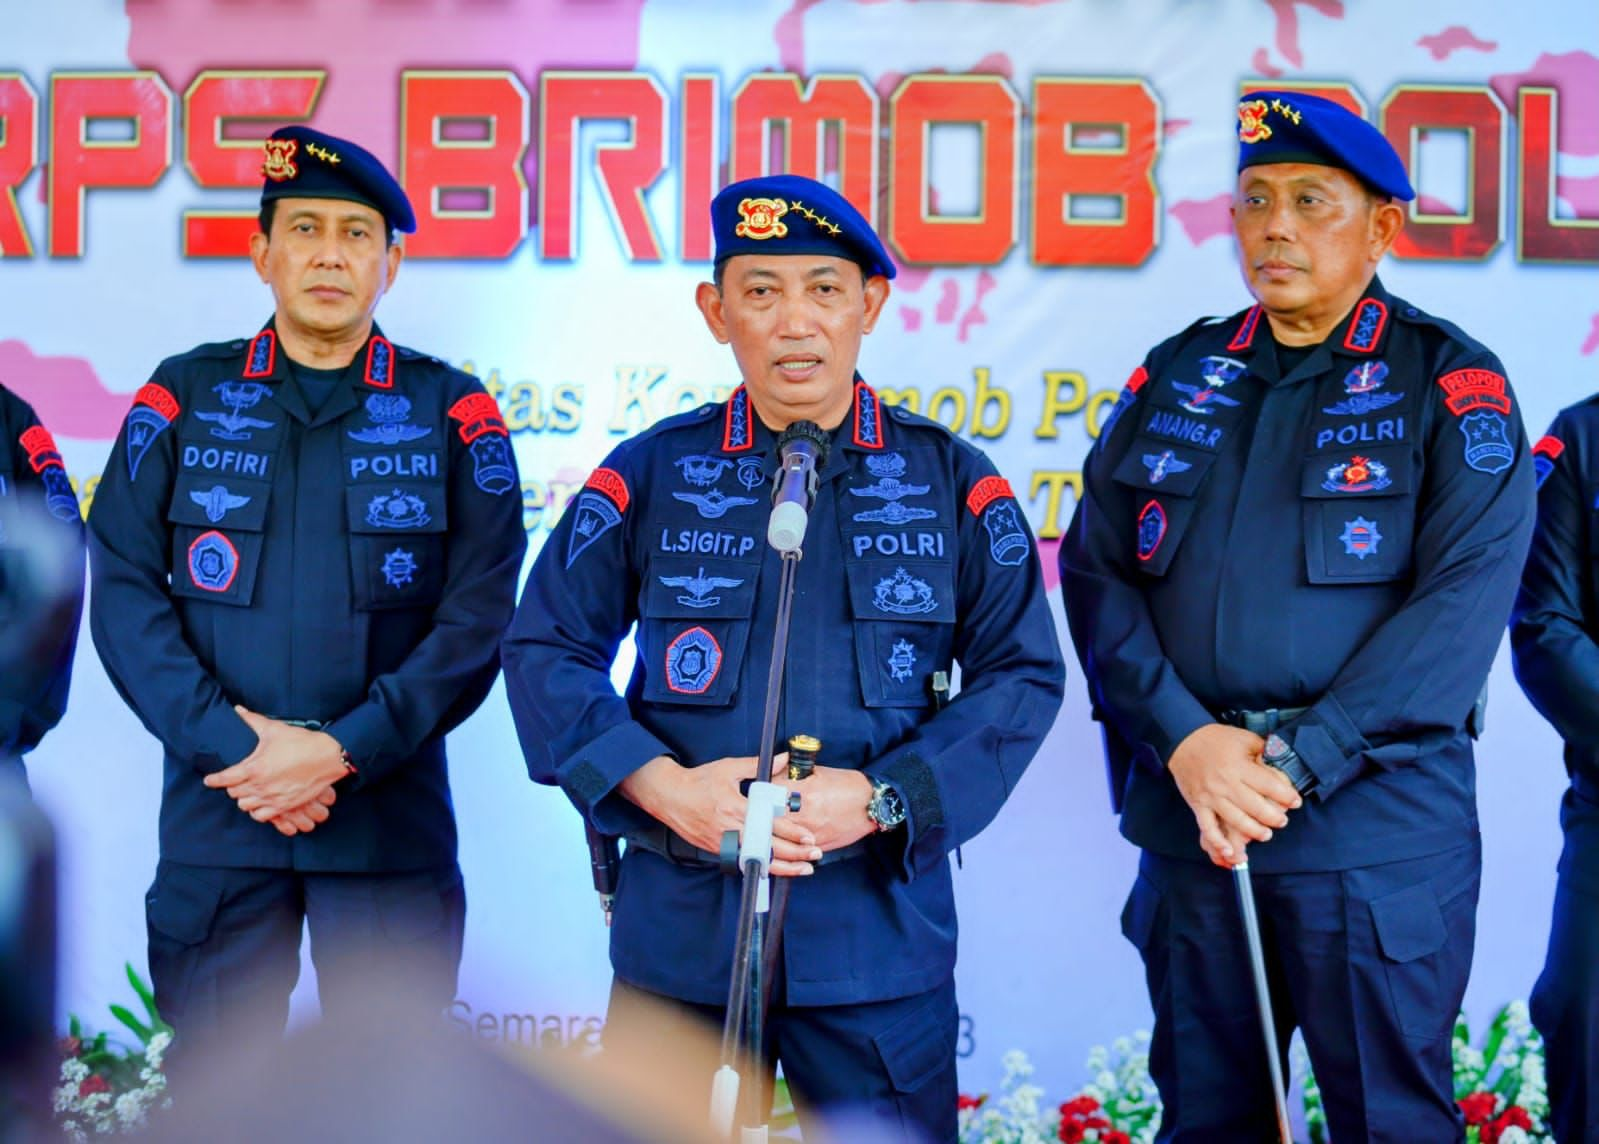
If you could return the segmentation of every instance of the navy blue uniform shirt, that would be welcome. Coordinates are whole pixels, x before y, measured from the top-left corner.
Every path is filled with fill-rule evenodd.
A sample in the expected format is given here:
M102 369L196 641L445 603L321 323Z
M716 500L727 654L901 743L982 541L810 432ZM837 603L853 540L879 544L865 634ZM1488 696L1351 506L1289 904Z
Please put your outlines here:
M886 408L867 384L857 381L852 412L836 433L810 518L798 583L777 736L808 733L822 740L821 765L861 769L899 790L909 810L904 827L868 838L866 855L821 866L794 885L783 939L788 1001L800 1005L842 1004L911 995L941 985L954 969L956 926L948 853L990 823L1050 728L1062 697L1064 666L1032 536L1009 487L981 453L915 413ZM559 785L596 827L613 835L654 823L615 789L624 777L659 755L690 765L758 753L781 561L765 541L775 443L741 388L726 402L672 418L618 446L577 496L535 562L504 649L508 691L532 778ZM715 870L678 866L652 852L630 849L623 866L610 941L618 976L651 991L694 1002L726 1003L740 882ZM620 642L637 621L638 659L624 698L616 694L608 674ZM959 663L962 688L947 708L934 711L929 677Z
M1065 608L1106 740L1124 835L1144 849L1201 860L1195 819L1164 767L1178 743L1226 709L1310 708L1281 731L1317 777L1317 789L1269 843L1250 846L1251 865L1266 872L1338 869L1442 852L1476 833L1473 754L1466 724L1495 654L1533 525L1533 466L1512 392L1494 355L1454 326L1392 296L1375 279L1346 319L1285 377L1261 308L1196 324L1152 350L1133 377L1087 460L1082 498L1060 552Z
M1537 524L1512 618L1511 642L1516 675L1531 702L1564 739L1564 762L1572 783L1562 806L1562 820L1569 833L1580 824L1587 837L1599 830L1599 641L1599 532L1594 518L1599 509L1599 398L1591 398L1562 411L1533 451L1539 482ZM1594 848L1566 846L1560 873L1591 893L1599 895L1599 868L1591 868Z
M497 641L513 610L516 580L526 545L515 457L495 402L472 377L373 333L344 380L313 416L270 325L253 339L205 345L164 362L138 394L112 452L90 514L91 631L112 682L166 751L159 839L163 858L188 864L388 873L454 862L456 839L442 736L481 704L498 671ZM225 791L205 788L201 777L247 758L257 738L232 708L235 703L272 718L317 721L351 754L359 775L343 782L329 821L311 833L288 837L240 811Z
M83 596L83 523L79 505L53 438L27 403L0 385L0 767L37 746L43 735L60 721L67 699ZM60 581L41 592L37 579L41 567L53 568ZM41 529L62 543L40 545ZM25 546L40 563L24 565Z

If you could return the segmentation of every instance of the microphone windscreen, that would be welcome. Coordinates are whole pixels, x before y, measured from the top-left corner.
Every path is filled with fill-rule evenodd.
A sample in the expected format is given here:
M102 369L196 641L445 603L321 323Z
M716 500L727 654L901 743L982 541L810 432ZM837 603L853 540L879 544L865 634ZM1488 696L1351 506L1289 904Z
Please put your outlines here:
M784 501L775 506L771 514L768 529L768 543L780 553L793 552L801 547L806 531L808 514L802 505L789 501Z

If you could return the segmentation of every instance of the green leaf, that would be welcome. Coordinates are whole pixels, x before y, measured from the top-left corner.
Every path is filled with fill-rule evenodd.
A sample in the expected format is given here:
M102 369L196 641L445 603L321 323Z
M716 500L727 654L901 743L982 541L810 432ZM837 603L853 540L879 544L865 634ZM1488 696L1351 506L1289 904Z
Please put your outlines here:
M79 1018L75 1015L69 1016L69 1033L72 1037L81 1039L82 1035L82 1027Z
M153 1035L153 1030L141 1022L124 1006L114 1004L109 1007L113 1016L137 1036L142 1044L147 1045Z

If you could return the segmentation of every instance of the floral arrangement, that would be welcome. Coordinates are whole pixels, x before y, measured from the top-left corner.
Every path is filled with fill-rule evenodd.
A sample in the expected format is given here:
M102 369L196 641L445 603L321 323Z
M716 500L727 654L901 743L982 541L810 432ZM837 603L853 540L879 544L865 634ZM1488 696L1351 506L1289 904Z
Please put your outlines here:
M1014 1050L1003 1057L1004 1074L999 1094L959 1097L959 1144L1152 1144L1161 1116L1161 1102L1148 1070L1148 1032L1117 1040L1110 1050L1095 1046L1086 1063L1093 1080L1059 1106L1046 1105L1043 1088L1032 1082L1034 1070L1025 1054ZM1552 1140L1545 1123L1548 1112L1542 1044L1522 1001L1506 1005L1489 1025L1480 1048L1474 1047L1464 1014L1456 1022L1453 1039L1455 1094L1466 1123L1466 1144L1544 1144ZM1305 1125L1311 1144L1327 1144L1328 1132L1320 1091L1301 1047L1295 1054L1296 1070L1301 1074Z
M143 1127L151 1110L170 1105L162 1061L173 1030L159 1017L151 991L129 964L126 968L128 979L146 1014L142 1020L122 1005L110 1005L111 1014L139 1040L135 1050L112 1041L105 1031L89 1035L75 1015L70 1019L69 1034L60 1043L63 1057L59 1084L53 1095L53 1106L61 1131L73 1141L85 1141L91 1135L110 1135L132 1132Z

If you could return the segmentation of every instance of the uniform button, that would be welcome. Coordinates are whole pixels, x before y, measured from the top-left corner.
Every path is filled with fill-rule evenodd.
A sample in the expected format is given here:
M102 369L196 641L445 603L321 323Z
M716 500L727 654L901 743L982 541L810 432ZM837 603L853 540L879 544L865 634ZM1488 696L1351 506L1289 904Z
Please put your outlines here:
M232 348L236 350L243 349L246 344L244 340L237 340L232 343Z
M1405 316L1414 317L1418 315L1418 310L1413 307L1407 307Z

